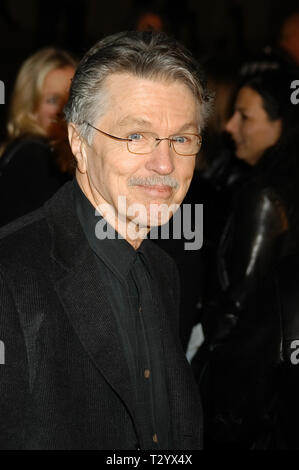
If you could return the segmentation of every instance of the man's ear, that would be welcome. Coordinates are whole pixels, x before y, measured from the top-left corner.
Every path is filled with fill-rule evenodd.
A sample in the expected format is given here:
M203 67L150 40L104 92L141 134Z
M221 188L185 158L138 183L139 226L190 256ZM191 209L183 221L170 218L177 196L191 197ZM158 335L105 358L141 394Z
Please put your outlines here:
M87 169L87 159L86 150L84 142L77 129L75 125L69 122L68 127L68 136L71 149L73 154L76 159L77 163L77 168L80 173L86 173Z

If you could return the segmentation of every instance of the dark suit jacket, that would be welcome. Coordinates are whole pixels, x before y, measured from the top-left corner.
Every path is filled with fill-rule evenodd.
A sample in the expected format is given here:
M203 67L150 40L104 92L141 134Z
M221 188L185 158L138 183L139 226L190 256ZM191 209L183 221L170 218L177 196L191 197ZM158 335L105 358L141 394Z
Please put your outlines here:
M45 206L2 229L0 244L0 339L5 345L5 364L0 366L0 449L134 449L139 447L138 439L139 431L136 426L134 396L116 325L94 255L87 242L75 212L72 185L68 182ZM179 342L178 331L178 279L173 261L160 249L152 244L152 267L156 273L165 309L160 324L163 334L163 349L171 414L171 425L176 449L199 449L201 445L201 409L196 386Z

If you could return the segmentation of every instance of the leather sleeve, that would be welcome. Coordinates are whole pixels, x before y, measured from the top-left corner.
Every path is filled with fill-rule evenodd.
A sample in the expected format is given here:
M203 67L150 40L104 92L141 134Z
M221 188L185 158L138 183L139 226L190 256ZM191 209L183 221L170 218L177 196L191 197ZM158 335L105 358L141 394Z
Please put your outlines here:
M285 208L277 195L270 189L259 189L253 186L242 191L238 199L235 210L228 223L222 238L219 251L219 276L222 288L238 308L242 308L250 294L255 291L263 278L272 268L280 256L283 246L283 236L289 227Z
M284 238L288 229L288 222L285 209L281 201L275 192L268 188L261 188L252 183L246 185L238 195L234 210L226 226L219 246L218 257L218 274L220 285L220 292L216 292L213 299L206 303L202 318L202 322L205 336L213 346L220 343L229 336L231 330L235 327L241 312L245 310L256 310L258 306L258 298L257 293L261 288L264 278L270 273L281 256L284 248Z

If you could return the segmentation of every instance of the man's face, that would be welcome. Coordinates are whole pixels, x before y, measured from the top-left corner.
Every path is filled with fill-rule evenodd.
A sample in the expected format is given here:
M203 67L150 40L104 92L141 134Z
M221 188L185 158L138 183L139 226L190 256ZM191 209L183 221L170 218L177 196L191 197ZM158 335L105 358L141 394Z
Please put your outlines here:
M178 156L165 140L155 147L152 153L143 155L136 155L129 152L126 142L114 140L94 130L92 146L85 145L87 168L88 183L93 204L97 206L104 203L111 205L117 213L127 221L134 219L141 226L150 227L150 205L162 205L181 204L189 187L193 174L195 163L195 156ZM173 82L155 81L136 77L130 74L113 74L106 80L106 89L108 97L105 115L92 125L105 132L123 138L142 132L149 132L158 137L166 137L183 133L198 133L198 105L191 92L185 85L179 82ZM125 196L127 209L131 204L140 204L146 208L146 218L141 213L129 215L118 207L118 196ZM141 183L148 183L148 178L158 177L158 183L147 185ZM175 187L170 186L166 178L170 178Z

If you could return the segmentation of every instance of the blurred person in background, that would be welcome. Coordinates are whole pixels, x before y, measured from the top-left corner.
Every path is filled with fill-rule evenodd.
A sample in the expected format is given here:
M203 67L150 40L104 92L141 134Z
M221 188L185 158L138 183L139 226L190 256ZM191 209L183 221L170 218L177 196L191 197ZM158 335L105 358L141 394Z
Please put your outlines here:
M149 10L146 10L142 11L137 20L136 25L136 30L139 31L162 31L165 29L163 19L161 15L154 11Z
M7 127L7 140L1 147L0 168L0 226L39 207L65 182L69 179L72 173L72 164L73 160L67 139L67 132L62 113L63 107L67 100L72 78L75 71L76 61L67 51L53 48L45 48L37 52L26 60L21 67L17 76L10 103Z
M298 185L299 179L299 110L290 100L291 91L290 84L296 77L293 71L282 64L277 64L277 69L258 71L244 76L238 88L233 113L225 128L234 141L236 157L248 164L250 170L242 185L234 195L233 208L225 227L218 247L217 262L218 283L204 302L202 322L205 341L192 362L193 368L201 389L206 420L205 440L208 447L241 448L260 448L277 447L281 446L273 436L275 428L276 369L280 359L281 335L279 315L262 307L262 297L269 298L264 291L265 280L282 258L298 251L299 229Z
M299 12L296 12L286 18L282 25L280 32L279 42L279 46L288 54L291 60L293 60L296 65L299 66Z

